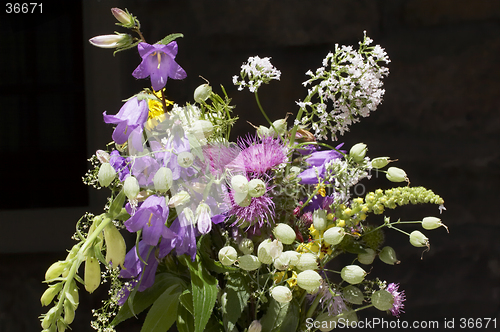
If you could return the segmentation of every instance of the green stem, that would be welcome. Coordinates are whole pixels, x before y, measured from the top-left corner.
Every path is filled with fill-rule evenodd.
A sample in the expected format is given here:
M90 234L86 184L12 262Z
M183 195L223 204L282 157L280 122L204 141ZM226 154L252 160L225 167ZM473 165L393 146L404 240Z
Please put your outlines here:
M265 118L271 126L275 132L275 133L279 135L278 131L276 129L271 121L268 117L266 113L263 109L260 102L257 91L254 92L254 93L256 100L258 106L261 112L264 116Z

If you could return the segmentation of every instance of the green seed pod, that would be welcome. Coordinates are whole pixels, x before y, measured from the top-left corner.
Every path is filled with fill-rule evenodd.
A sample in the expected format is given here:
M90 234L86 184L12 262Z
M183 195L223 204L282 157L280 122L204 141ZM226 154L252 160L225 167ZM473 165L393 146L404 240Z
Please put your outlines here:
M308 293L312 293L316 292L321 284L322 280L321 276L315 271L311 270L305 270L307 271L300 272L297 276L297 285L308 292Z
M272 243L271 239L267 239L262 242L259 244L257 252L259 261L265 264L269 264L273 263L273 259L270 253L270 247Z
M53 323L55 323L56 314L57 310L57 307L52 307L45 315L42 321L41 325L43 329L49 329Z
M424 234L419 231L416 230L411 233L410 234L409 240L412 245L416 247L430 247L428 239Z
M138 194L139 194L140 188L138 181L134 176L130 175L125 180L123 185L123 189L126 196L127 196L129 200L133 200L137 198Z
M178 153L177 159L179 166L183 167L184 168L188 168L192 166L194 161L194 156L191 152L185 151Z
M252 271L257 269L260 268L261 264L257 256L251 255L244 255L239 257L238 258L238 266L242 269L248 271Z
M45 280L48 281L55 278L59 277L61 275L68 265L69 264L65 261L60 261L53 263L47 270L45 276Z
M379 290L375 292L374 292L371 298L371 301L375 308L380 309L378 310L385 311L390 310L393 306L394 302L394 298L392 294L386 290Z
M208 84L202 84L195 89L194 94L194 98L195 102L200 103L200 104L208 99L212 93L212 87Z
M114 168L108 163L103 163L100 167L98 174L98 179L99 183L102 187L106 187L109 186L116 176L116 172Z
M111 263L114 269L119 266L123 268L126 252L126 245L124 239L122 235L113 223L111 221L104 229L104 237L106 245L106 261Z
M308 270L314 270L318 268L317 260L317 256L315 254L311 253L302 253L299 258L298 262L295 267L299 270L303 271Z
M245 175L236 174L238 175L234 175L231 179L231 187L234 193L243 193L247 194L248 192L248 184L249 182Z
M350 150L349 155L354 161L359 162L363 161L365 157L367 151L367 147L366 144L362 143L357 143L359 144L355 144Z
M408 178L405 171L399 168L395 167L389 167L386 175L387 179L392 182L404 182L404 181L408 182Z
M313 211L313 224L315 229L319 231L322 231L326 229L327 225L327 215L326 210L320 209Z
M156 191L164 193L170 189L173 183L173 177L172 170L166 167L162 167L158 169L158 170L155 174L153 179L154 187Z
M42 305L42 306L46 306L50 304L54 298L60 291L61 290L63 285L62 282L49 286L42 295L40 300Z
M84 277L85 288L89 293L93 293L97 289L100 284L101 280L101 271L98 259L94 257L87 257L85 262Z
M382 168L388 165L389 163L389 157L380 157L373 159L371 162L373 168L378 169Z
M260 179L253 179L248 182L248 194L252 197L260 197L266 193L266 184Z
M243 252L243 254L251 254L254 250L254 246L253 241L247 238L244 238L240 240L238 247L241 252Z
M276 286L271 289L270 293L271 295L277 302L282 303L287 303L291 301L293 297L291 290L288 287L284 286Z
M343 289L342 295L345 300L353 304L361 305L362 304L364 300L364 296L361 290L355 286L351 285L349 285Z
M442 223L440 218L432 217L424 217L422 221L422 227L427 230L432 230L437 228L441 226L445 227L447 231L449 231L448 230L447 226Z
M228 266L232 265L236 260L237 258L237 251L231 246L225 246L219 250L218 256L219 260L223 265Z
M389 265L399 264L400 262L396 257L396 253L394 249L392 247L386 246L384 247L383 247L379 254L379 256L380 260Z
M356 265L349 265L344 267L341 271L341 275L342 279L351 284L358 284L364 280L364 278L367 274L362 268Z
M279 223L274 227L273 232L274 236L280 241L285 244L291 244L295 241L296 237L296 234L292 227L286 224L282 223Z
M66 300L65 300L63 304L64 312L64 321L66 324L70 324L73 322L75 315L75 308L71 303L70 301Z
M346 233L345 232L344 228L340 227L333 227L326 230L323 235L324 242L331 245L336 245L340 243L343 239Z
M365 248L365 253L362 253L358 254L358 261L363 264L368 265L372 264L376 256L376 252L373 249L369 248Z

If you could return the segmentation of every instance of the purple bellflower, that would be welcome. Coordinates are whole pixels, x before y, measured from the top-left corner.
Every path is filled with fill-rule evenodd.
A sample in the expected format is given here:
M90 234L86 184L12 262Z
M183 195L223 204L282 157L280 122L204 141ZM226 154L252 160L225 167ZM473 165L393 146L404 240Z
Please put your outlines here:
M119 151L118 150L114 150L110 153L110 157L109 162L118 174L119 178L119 179L122 183L129 174L130 174L130 170L128 166L130 160L127 158L121 156Z
M132 75L138 79L142 79L150 77L152 86L155 91L161 90L166 84L168 78L180 80L187 76L186 72L175 62L175 56L177 55L178 47L176 42L174 41L166 45L158 44L150 45L146 43L142 42L138 44L138 50L142 60L141 64L135 69Z
M322 151L318 151L311 153L310 157L306 161L312 166L298 175L301 179L300 184L318 184L318 177L323 179L326 169L326 164L332 160L342 158L342 154L335 150L326 150ZM341 148L343 143L336 147L337 150Z
M146 100L139 100L135 97L125 103L116 115L107 115L105 111L103 114L105 124L106 123L116 124L117 125L112 135L113 140L118 144L124 144L128 139L131 133L138 128L142 133L142 127L147 119L149 110L148 109L148 105Z

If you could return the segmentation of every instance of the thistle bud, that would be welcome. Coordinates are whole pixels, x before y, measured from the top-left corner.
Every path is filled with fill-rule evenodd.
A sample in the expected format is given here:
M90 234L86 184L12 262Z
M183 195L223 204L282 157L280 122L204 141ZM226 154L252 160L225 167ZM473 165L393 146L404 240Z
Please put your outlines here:
M294 230L289 225L282 223L278 223L273 230L273 232L274 236L280 241L285 244L291 244L295 241L296 237L296 234Z
M277 302L282 303L287 303L291 301L293 297L291 290L288 287L284 286L276 286L271 289L270 293L271 295Z
M98 179L99 183L102 187L106 187L110 185L113 180L115 179L116 173L115 169L108 163L103 163L100 167L98 174Z
M428 239L424 234L419 231L415 230L410 234L410 238L409 240L412 245L416 247L429 247L429 243Z
M121 48L129 46L133 44L133 39L131 35L125 34L116 34L112 35L102 35L91 38L89 41L92 45L102 48Z
M440 218L432 217L424 217L422 221L422 227L427 230L432 230L437 228L441 226L445 227L447 231L449 231L448 230L447 226L442 223Z
M190 198L190 197L189 193L183 190L179 192L169 199L168 206L171 207L177 207L189 202Z
M307 271L300 272L297 276L297 285L308 292L308 293L312 293L316 292L321 284L322 280L321 276L315 271L311 270L305 270Z
M188 168L192 166L194 161L194 157L192 153L187 151L182 151L184 152L180 152L177 157L177 161L179 165L180 166L184 168Z
M125 194L129 199L130 200L135 200L139 194L140 188L138 181L134 176L130 175L125 180L123 185L123 189Z
M244 239L241 239L238 246L239 250L245 254L251 254L254 250L254 246L253 241L247 238L242 238Z
M89 293L93 293L97 289L100 284L101 280L101 271L98 259L92 256L86 258L85 264L84 275L84 280L85 288Z
M408 178L405 171L399 168L395 167L389 167L386 175L387 179L392 182L404 182L404 181L408 182Z
M42 306L46 306L50 304L54 298L60 291L62 288L62 282L49 286L42 295L40 300L42 305Z
M386 290L379 290L375 292L374 292L371 298L371 301L375 308L376 308L382 311L386 311L391 309L393 307L394 303L394 298L392 294Z
M48 281L55 278L59 277L61 275L68 265L69 264L65 261L60 261L53 263L47 270L45 276L45 280Z
M207 138L211 135L212 135L214 127L213 126L211 122L206 120L196 120L193 124L191 130L191 131L196 138L200 140Z
M364 278L367 274L362 268L356 265L349 265L344 267L341 271L341 275L342 279L351 284L358 284L364 280Z
M171 169L170 169L166 167L160 167L155 174L153 178L154 187L156 191L160 192L164 192L168 191L171 187L173 182L173 175Z
M327 225L327 214L325 210L320 209L313 211L313 224L315 229L319 231L322 231L326 229Z
M111 11L113 15L123 26L128 28L136 26L135 25L135 24L133 16L127 12L126 12L119 8L112 8Z
M248 271L252 271L257 269L260 268L261 264L257 256L251 255L243 255L238 258L238 266L242 269Z
M361 290L355 286L351 285L349 285L343 289L342 295L345 300L353 304L361 305L362 304L364 300L364 296Z
M363 264L367 265L372 264L376 256L376 252L373 249L369 248L365 248L365 252L363 253L358 254L358 261Z
M314 270L318 268L317 260L317 256L315 254L311 253L302 253L299 258L298 262L296 265L297 269L302 271L309 270Z
M262 327L261 323L257 320L253 320L248 329L248 332L261 332L262 328Z
M248 180L245 176L239 174L234 176L231 179L231 187L234 192L239 193L243 193L247 194L248 192L248 185L249 181Z
M392 247L386 246L381 249L379 256L380 260L389 265L399 264L400 262L396 257L396 253L394 249Z
M363 161L365 157L367 151L367 147L366 144L362 143L357 143L359 144L355 144L350 150L349 155L354 161L359 162Z
M380 157L373 159L371 162L373 168L378 169L382 168L388 165L389 161L389 157Z
M252 197L260 197L266 193L266 184L260 179L253 179L248 182L248 194Z
M111 263L114 269L115 268L120 265L123 268L126 252L126 245L124 239L122 235L113 223L109 223L104 229L104 237L106 245L107 250L106 255L106 261Z
M194 98L195 102L200 103L200 104L208 99L212 93L212 87L208 84L202 84L195 89L194 94Z
M344 228L340 227L333 227L326 230L323 235L324 241L326 243L330 245L336 245L340 243L346 234Z
M223 265L228 266L232 265L236 260L237 258L237 254L236 249L235 249L231 246L225 246L219 250L218 256L219 260Z

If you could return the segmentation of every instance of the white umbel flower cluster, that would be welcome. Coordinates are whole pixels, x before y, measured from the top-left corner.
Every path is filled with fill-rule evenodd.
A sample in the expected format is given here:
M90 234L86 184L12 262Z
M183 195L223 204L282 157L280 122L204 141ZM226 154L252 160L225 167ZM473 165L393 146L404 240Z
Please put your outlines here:
M297 102L303 113L299 124L312 127L315 135L318 139L328 139L328 132L330 132L332 141L337 139L337 132L343 135L350 125L359 121L359 117L367 117L381 103L384 92L382 78L390 73L388 69L378 63L389 63L390 61L385 51L379 45L369 46L373 40L367 36L365 31L364 40L360 44L359 50L355 50L350 46L335 46L335 53L329 53L323 61L323 67L318 68L314 74L311 70L305 74L311 77L302 84L309 87L307 98L303 101Z
M246 86L253 93L264 83L269 83L273 79L280 80L281 72L272 65L269 57L261 58L256 56L254 57L249 57L248 62L243 64L241 68L241 82L237 75L233 76L233 84L238 86L238 90L243 90ZM248 77L248 81L246 80Z

